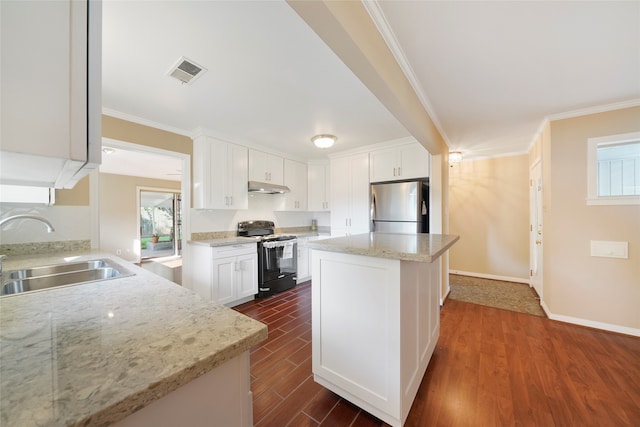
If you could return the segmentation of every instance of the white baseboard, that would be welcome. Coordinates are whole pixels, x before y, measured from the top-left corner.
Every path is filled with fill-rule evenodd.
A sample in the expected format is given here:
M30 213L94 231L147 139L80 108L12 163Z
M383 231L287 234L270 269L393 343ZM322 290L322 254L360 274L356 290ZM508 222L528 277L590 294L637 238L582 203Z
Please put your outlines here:
M560 315L552 313L542 300L540 304L547 315L549 319L558 321L597 329L612 332L639 337L640 337L640 329L594 321L570 316Z
M519 283L523 283L529 285L530 285L530 281L528 277L526 278L522 278L506 276L503 276L488 274L461 271L457 270L449 270L449 273L459 275L466 276L483 278L487 279L503 281Z

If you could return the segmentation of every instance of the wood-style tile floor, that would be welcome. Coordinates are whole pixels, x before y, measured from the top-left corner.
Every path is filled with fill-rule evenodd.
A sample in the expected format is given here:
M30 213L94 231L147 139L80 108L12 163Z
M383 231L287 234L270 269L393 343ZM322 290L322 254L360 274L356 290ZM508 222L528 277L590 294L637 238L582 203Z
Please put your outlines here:
M539 317L460 301L447 300L441 312L440 338L405 425L412 426L640 426L640 339L562 323ZM311 286L309 282L265 300L257 300L238 306L237 310L268 325L270 338L251 351L252 390L254 395L254 423L257 427L308 426L385 426L387 425L314 382L311 373Z

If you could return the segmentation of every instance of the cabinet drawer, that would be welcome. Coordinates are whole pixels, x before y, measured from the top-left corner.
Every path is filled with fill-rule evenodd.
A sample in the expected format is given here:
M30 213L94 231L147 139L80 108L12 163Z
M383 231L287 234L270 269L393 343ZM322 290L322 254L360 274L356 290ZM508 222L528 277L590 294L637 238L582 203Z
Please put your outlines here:
M239 244L212 247L212 254L213 258L228 257L256 253L257 249L257 243L243 243Z

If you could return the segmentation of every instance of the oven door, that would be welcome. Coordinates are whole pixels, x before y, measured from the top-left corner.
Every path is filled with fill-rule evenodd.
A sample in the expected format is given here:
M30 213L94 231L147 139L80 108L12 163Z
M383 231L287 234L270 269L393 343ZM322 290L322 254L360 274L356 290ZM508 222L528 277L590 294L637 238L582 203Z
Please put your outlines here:
M291 240L269 242L262 242L259 260L259 282L264 283L281 278L287 275L295 274L297 269L297 244L294 238Z

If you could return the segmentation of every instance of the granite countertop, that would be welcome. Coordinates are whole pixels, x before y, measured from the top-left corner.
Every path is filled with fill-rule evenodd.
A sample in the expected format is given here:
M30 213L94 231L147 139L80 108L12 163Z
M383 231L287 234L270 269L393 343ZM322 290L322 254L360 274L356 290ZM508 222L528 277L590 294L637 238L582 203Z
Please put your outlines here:
M407 261L431 262L439 257L460 238L456 235L422 234L409 234L373 232L327 239L310 241L306 245L312 249L368 256L382 258L395 259Z
M237 237L230 237L218 238L203 240L189 240L187 244L191 244L203 246L209 246L213 247L218 246L225 246L238 244L251 243L255 243L258 241L254 238L250 237L243 237L239 236Z
M75 257L65 253L65 258L29 256L5 260L5 271L32 266L87 259L108 258L134 272L133 276L4 297L0 299L0 426L105 426L120 420L247 350L267 337L267 326L216 303L206 301L190 291L125 261L107 254L93 252Z

